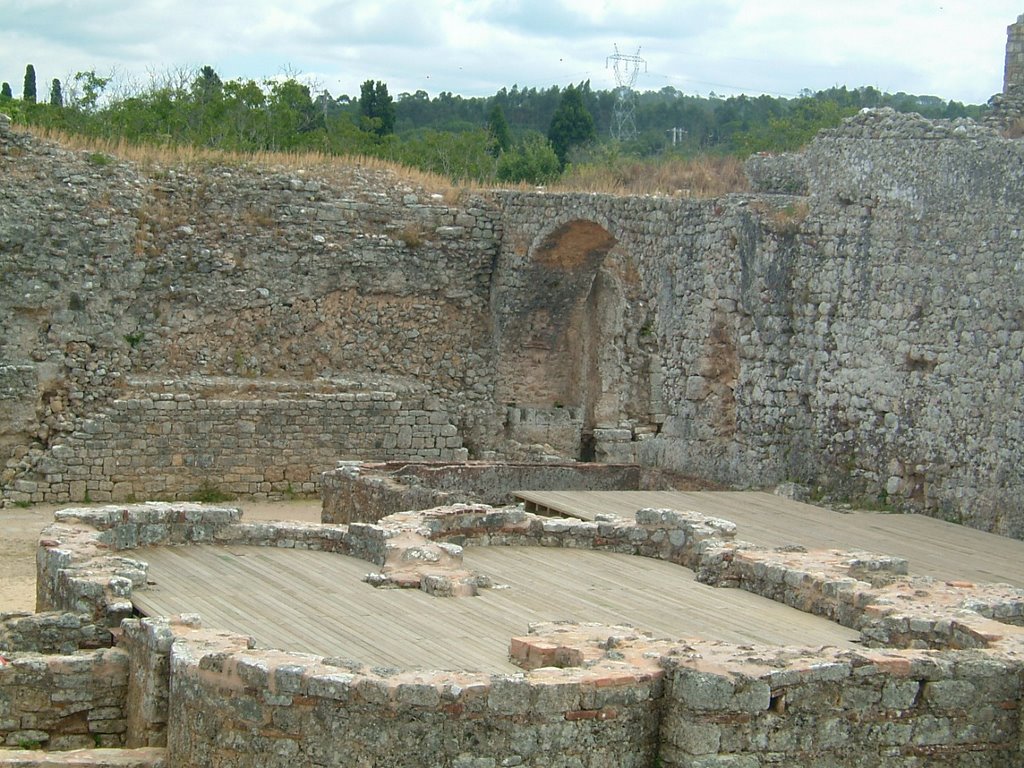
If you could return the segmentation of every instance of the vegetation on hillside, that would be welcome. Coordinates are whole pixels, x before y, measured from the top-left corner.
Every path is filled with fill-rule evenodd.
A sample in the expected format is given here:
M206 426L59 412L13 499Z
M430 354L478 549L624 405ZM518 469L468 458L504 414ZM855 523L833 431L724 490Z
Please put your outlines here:
M184 147L236 153L285 152L370 157L440 175L456 184L564 184L607 191L698 194L722 183L709 183L705 176L714 172L742 183L737 160L752 153L796 150L817 133L865 107L888 106L934 118L979 117L983 108L929 97L882 93L873 88L834 88L798 97L687 95L671 87L637 94L635 108L636 138L621 142L610 138L616 92L592 90L589 81L564 87L500 89L494 96L468 98L444 92L432 97L423 91L391 95L385 82L366 80L357 97L334 96L294 77L223 81L211 67L169 72L146 87L127 87L92 71L80 72L66 82L52 81L48 98L36 99L36 70L28 64L20 100L6 81L0 89L0 109L20 124L82 136L109 146L128 144L165 148Z

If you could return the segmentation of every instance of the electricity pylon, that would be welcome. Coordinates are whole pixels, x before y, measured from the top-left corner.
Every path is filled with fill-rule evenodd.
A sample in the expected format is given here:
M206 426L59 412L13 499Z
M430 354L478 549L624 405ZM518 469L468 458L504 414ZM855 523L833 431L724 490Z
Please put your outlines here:
M646 71L646 61L639 56L639 46L635 55L620 54L616 43L614 54L606 58L606 69L611 62L616 78L616 99L613 112L611 134L613 138L622 141L634 139L637 133L635 118L636 97L633 88L637 80L641 67Z

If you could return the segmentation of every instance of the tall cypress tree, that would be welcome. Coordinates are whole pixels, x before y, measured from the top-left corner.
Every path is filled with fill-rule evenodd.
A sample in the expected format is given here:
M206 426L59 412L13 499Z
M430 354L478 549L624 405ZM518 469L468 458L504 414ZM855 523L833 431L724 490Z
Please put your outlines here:
M26 67L23 90L23 102L32 104L36 103L37 98L36 81L36 73L32 64L28 64Z
M512 143L509 127L502 108L500 104L495 103L489 113L487 123L487 129L492 143L491 151L495 157L511 149Z
M393 133L396 116L393 100L389 94L386 84L380 81L366 80L361 86L359 102L360 111L365 123L369 129L381 136Z
M596 130L593 118L583 103L582 90L570 85L566 89L551 121L548 137L563 168L566 164L569 150L573 147L596 140Z
M54 78L51 83L50 97L49 100L50 105L59 108L63 107L63 98L61 84L59 79Z

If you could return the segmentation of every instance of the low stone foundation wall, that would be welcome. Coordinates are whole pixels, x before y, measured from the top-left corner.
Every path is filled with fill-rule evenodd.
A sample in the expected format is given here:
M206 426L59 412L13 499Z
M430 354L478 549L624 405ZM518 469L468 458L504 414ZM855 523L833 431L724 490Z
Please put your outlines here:
M645 673L632 668L620 673L608 662L586 669L546 669L523 675L501 676L432 672L381 673L357 666L339 666L317 657L266 651L234 651L200 637L198 643L187 637L173 647L169 744L174 765L275 766L317 765L326 766L385 765L406 768L430 766L651 766L657 753L662 674L648 661Z
M759 647L733 650L726 659L717 659L703 643L692 643L672 650L664 658L667 680L661 734L661 765L691 768L756 768L779 765L801 768L860 766L927 766L931 768L1019 765L1022 758L1020 739L1021 682L1019 661L964 652L936 655L925 652L838 652L824 648L812 654Z
M321 482L323 505L322 522L330 523L373 522L393 513L460 503L480 502L493 505L512 504L512 492L519 490L590 490L595 491L640 490L645 472L636 464L555 463L435 462L397 462L341 462L336 469L324 473Z
M109 628L94 623L84 616L76 613L41 613L33 614L18 612L0 614L0 653L30 652L48 654L71 654L76 651L112 647L113 638Z
M215 543L325 550L347 554L349 550L347 529L337 526L284 522L240 522L241 512L236 508L182 502L164 503L151 502L143 504L67 509L55 513L56 522L43 530L37 555L37 611L67 611L83 614L102 626L116 627L133 613L130 597L132 590L146 583L147 563L120 553L147 546Z
M510 640L509 657L524 670L511 676L372 668L357 662L252 647L247 638L202 628L196 620L134 619L123 623L122 648L114 649L127 668L124 740L131 746L166 746L169 766L447 766L664 766L668 768L762 768L783 763L800 768L888 766L895 768L1013 766L1021 761L1024 672L1024 590L911 576L903 559L840 551L765 550L737 540L735 524L682 510L640 510L633 521L611 516L592 522L541 517L516 508L464 505L391 515L376 522L344 526L241 522L237 511L178 503L63 511L43 536L39 562L50 583L66 584L61 600L87 603L96 593L123 602L139 584L113 570L131 548L145 543L223 542L320 549L362 557L378 565L377 585L421 589L441 599L468 596L487 583L462 565L463 547L509 545L600 549L662 559L693 568L706 584L745 589L859 629L866 645L860 649L738 646L706 639L655 639L634 628L548 623ZM122 595L110 586L119 578L127 581ZM115 616L100 600L98 615Z

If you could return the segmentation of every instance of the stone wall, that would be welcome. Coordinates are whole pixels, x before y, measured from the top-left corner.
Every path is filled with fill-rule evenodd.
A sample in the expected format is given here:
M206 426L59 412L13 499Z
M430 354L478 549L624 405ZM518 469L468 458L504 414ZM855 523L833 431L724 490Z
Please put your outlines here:
M480 502L493 505L514 504L513 492L521 490L588 490L592 491L641 490L644 473L638 465L490 462L446 463L440 462L418 463L392 462L384 463L346 462L323 475L321 482L322 523L374 522L393 513L468 502Z
M634 628L568 624L539 624L526 636L510 638L509 655L524 671L508 675L369 668L362 663L253 647L246 638L204 629L196 619L135 618L123 623L123 650L104 651L127 661L125 740L132 745L167 745L167 765L290 766L336 765L541 766L767 766L782 762L802 768L885 766L1011 766L1020 761L1024 631L1024 592L997 585L976 585L908 576L906 562L859 553L762 550L737 540L735 525L682 510L640 510L633 521L612 517L593 522L541 518L518 509L464 505L393 516L371 525L329 526L240 522L237 512L178 504L68 511L44 536L43 549L66 552L66 566L97 579L108 564L108 550L122 553L143 543L232 541L275 546L315 546L339 552L367 551L387 575L389 562L415 562L422 580L404 578L390 586L419 587L437 583L437 569L461 570L457 556L446 565L424 557L391 557L390 548L444 545L455 555L461 546L519 545L599 548L665 559L695 568L700 579L720 586L744 588L862 629L865 647L848 649L736 646L709 639L655 639ZM458 592L426 590L440 599L455 598ZM53 656L35 672L61 666Z
M118 396L101 414L87 420L35 467L42 476L37 481L20 480L10 495L14 501L111 501L188 498L211 493L260 499L312 495L318 490L320 475L340 459L366 456L457 461L467 456L458 429L435 396L407 387L397 391L367 390L354 383L322 382L304 385L262 383L246 389L244 382L164 382L153 382L143 391Z
M797 652L755 647L735 652L728 664L734 674L726 676L709 664L682 660L704 650L699 643L668 659L665 712L662 724L662 765L691 768L724 765L754 768L779 764L801 768L824 766L1012 766L1020 759L1019 672L1003 660L979 658L969 653L950 654L940 661L923 652L894 655L826 651L811 660Z
M16 654L0 665L0 738L4 746L27 748L43 746L54 751L90 747L114 747L123 745L126 728L125 700L128 681L128 656L123 650L103 649L71 655L43 655L27 653Z
M1017 392L1024 338L1020 255L1021 145L966 120L943 124L881 110L866 112L815 139L795 163L761 163L765 194L703 202L565 197L506 196L503 210L504 234L497 282L510 284L507 317L539 300L523 262L550 260L549 240L575 220L597 222L616 238L602 263L634 264L641 298L608 336L601 389L638 460L735 485L761 485L796 479L837 499L921 511L1015 537L1023 534L1020 499L1023 414ZM515 391L515 380L502 378L506 357L499 354L499 392ZM647 412L656 434L645 433L643 419L628 416ZM804 197L778 194L780 188L806 190ZM632 370L623 382L614 377L622 366ZM567 236L555 239L571 252Z
M1024 401L1014 395L1024 371L1024 267L1020 245L1020 213L1024 199L1024 177L1016 172L1024 158L1024 147L965 121L939 124L883 111L863 115L813 143L807 152L812 194L800 268L792 273L791 291L808 301L794 306L789 364L804 370L796 380L796 402L804 402L811 443L791 442L792 450L802 445L833 465L832 485L858 485L896 506L917 509L1005 535L1024 536L1020 491L1024 481ZM835 245L812 247L815 239Z
M189 496L204 479L237 493L278 496L312 490L319 472L345 456L459 458L463 440L478 442L480 414L490 414L491 377L488 339L490 266L500 226L478 198L418 188L388 172L357 168L166 168L130 166L98 153L70 152L14 132L0 142L0 271L0 418L3 496L10 501L103 499ZM260 441L228 424L236 414L256 406L274 418ZM178 432L168 434L147 420L150 399L162 404L172 392ZM213 398L189 391L183 381L215 382ZM362 401L369 393L388 393L387 413ZM186 462L204 463L215 455L215 472ZM269 468L283 454L290 459L284 467Z
M1004 94L1024 86L1024 15L1017 18L1017 22L1007 27L1007 40L1003 87Z
M1022 202L1021 143L968 121L940 122L880 110L861 114L816 138L798 158L752 163L757 192L705 201L508 191L451 200L381 171L247 168L139 169L17 136L5 145L0 234L8 277L0 289L0 362L13 372L5 440L4 499L22 500L190 495L203 480L257 495L303 491L338 458L413 458L451 450L451 458L561 458L643 463L740 487L796 481L833 500L924 512L1003 534L1024 536L1021 399L1024 275L1019 253ZM410 411L431 413L429 435L390 434L395 423L349 424L316 394L324 382L349 377L373 392L432 394L437 406L410 402ZM208 398L172 400L180 425L139 420L130 380L179 381L199 376L232 381L207 418ZM269 443L239 431L252 401L276 420ZM44 227L29 225L26 210L54 211ZM288 381L296 397L277 396L274 381ZM306 416L329 427L311 434Z
M31 652L49 654L73 654L76 650L105 648L113 646L113 638L109 628L93 623L79 613L0 613L0 653Z
M399 673L383 677L364 669L332 665L328 660L297 654L255 652L226 654L220 646L197 649L188 642L173 646L169 745L172 765L279 766L340 766L385 764L410 768L427 765L473 768L488 766L648 766L657 752L658 714L661 683L658 675L617 675L607 667L586 672L551 669L526 677L420 672Z

